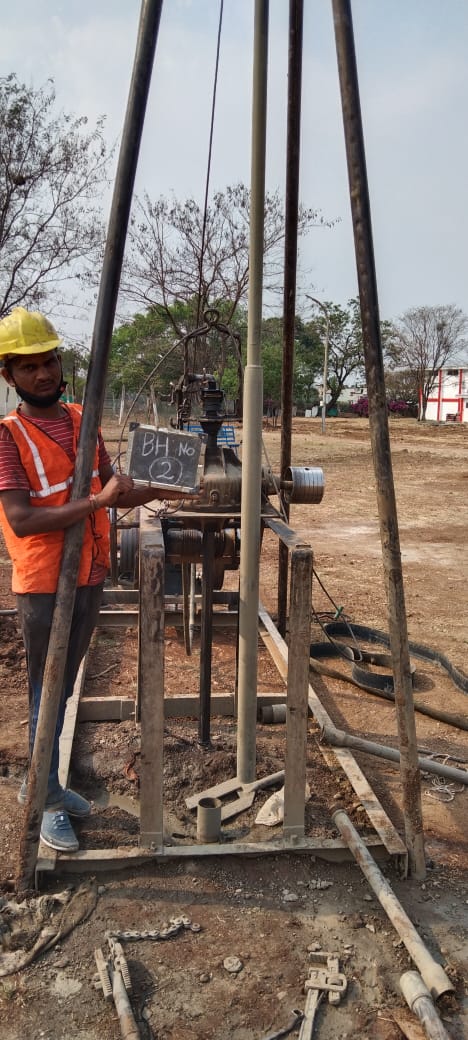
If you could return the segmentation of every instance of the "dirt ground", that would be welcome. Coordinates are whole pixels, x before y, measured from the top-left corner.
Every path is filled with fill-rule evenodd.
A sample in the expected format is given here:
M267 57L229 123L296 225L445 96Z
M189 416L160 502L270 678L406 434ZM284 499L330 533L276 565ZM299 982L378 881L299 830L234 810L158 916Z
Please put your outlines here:
M48 879L48 902L15 909L13 892L22 815L15 796L26 763L27 727L26 669L15 617L0 615L0 817L3 840L0 846L0 933L4 953L31 946L39 929L39 910L49 913L52 895L71 888L76 899L90 902L89 916L47 953L22 970L3 977L0 953L0 1010L3 1040L113 1040L121 1034L115 1010L93 986L95 947L106 949L105 930L159 930L170 918L186 914L201 930L184 929L165 942L149 938L124 941L133 987L131 999L142 1040L263 1040L289 1024L293 1009L305 1009L304 983L310 969L310 951L337 951L349 985L340 1005L320 1004L316 1037L338 1040L354 1036L370 1040L414 1040L423 1035L401 997L398 978L414 964L357 865L301 854L173 859L119 872ZM392 449L410 639L446 654L457 668L466 673L468 427L391 419ZM353 622L387 631L388 626L373 468L367 420L328 419L325 437L317 420L296 420L293 433L293 464L323 467L326 487L322 504L291 507L291 526L314 547L313 606L322 622L337 611ZM426 944L454 983L454 993L438 1003L448 1036L458 1040L468 1035L468 883L467 790L452 784L435 785L430 775L422 774L422 800L428 869L426 881L401 880L392 861L381 864L384 873ZM80 848L134 846L138 839L138 725L126 723L83 723L77 727L72 759L72 782L95 802L92 816L79 827ZM195 720L168 718L165 745L166 842L184 845L196 840L196 824L184 798L236 774L236 729L232 718L212 719L212 748L199 748ZM308 737L306 833L310 836L337 837L330 813L339 800L364 837L373 830L344 773L327 765L320 750L318 728L311 718ZM398 742L394 706L344 681L311 675L311 683L335 724L358 736L397 747ZM137 638L135 630L99 629L92 643L84 696L133 696L136 688ZM438 665L416 659L415 698L467 720L467 700ZM419 749L453 765L468 765L468 733L417 713ZM166 680L168 695L198 693L199 651L186 659L180 632L168 625L166 633ZM357 760L397 830L403 834L399 772L384 761L357 754ZM235 652L233 632L216 632L213 656L213 693L233 693ZM257 774L264 775L284 767L284 727L258 725ZM272 613L276 611L277 541L269 532L262 546L261 597ZM265 794L226 827L226 840L268 840L276 835L254 823ZM260 642L258 691L283 692L284 684ZM13 608L8 558L0 545L0 608ZM264 438L269 462L276 468L279 456L280 430L265 429ZM320 626L312 624L312 640L322 640ZM234 589L238 575L229 574L224 584ZM114 432L104 431L112 452Z

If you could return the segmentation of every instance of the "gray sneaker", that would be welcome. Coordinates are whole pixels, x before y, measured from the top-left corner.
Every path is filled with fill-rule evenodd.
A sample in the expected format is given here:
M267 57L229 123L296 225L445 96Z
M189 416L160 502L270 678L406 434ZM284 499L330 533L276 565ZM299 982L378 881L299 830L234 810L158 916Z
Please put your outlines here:
M84 818L90 815L91 811L91 804L79 794L68 788L60 788L56 796L52 801L49 800L50 809L53 808L63 810L69 815L76 818ZM27 777L22 782L17 798L20 805L24 805L26 801L27 789Z
M77 851L79 847L79 843L71 825L67 814L64 811L60 810L55 812L44 812L43 816L40 836L43 843L52 848L58 851L71 852Z

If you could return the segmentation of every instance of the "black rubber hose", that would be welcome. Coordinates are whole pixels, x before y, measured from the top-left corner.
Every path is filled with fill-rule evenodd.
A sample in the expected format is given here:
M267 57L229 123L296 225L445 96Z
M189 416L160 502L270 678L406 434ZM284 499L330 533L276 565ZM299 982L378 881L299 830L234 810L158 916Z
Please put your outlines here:
M333 637L337 635L357 636L370 642L379 643L388 646L390 642L387 634L366 626L333 621L324 625L324 631L330 638L330 643L310 643L310 668L316 672L346 682L350 682L369 693L391 702L395 700L392 674L372 673L362 665L364 661L382 666L391 665L391 658L387 655L375 654L334 641ZM441 665L461 692L468 693L468 677L454 667L445 655L416 643L410 643L410 652L418 658L433 661ZM419 713L460 730L468 731L468 718L431 707L414 700L414 707ZM322 664L314 659L326 657L342 657L352 662L351 675L346 674Z

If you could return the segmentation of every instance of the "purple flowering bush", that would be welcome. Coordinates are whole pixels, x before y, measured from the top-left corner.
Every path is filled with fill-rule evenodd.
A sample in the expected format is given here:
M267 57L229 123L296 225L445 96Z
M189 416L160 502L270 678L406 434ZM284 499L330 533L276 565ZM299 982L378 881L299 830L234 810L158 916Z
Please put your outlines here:
M412 414L412 408L408 403L402 400L394 399L396 400L389 400L387 403L388 412L395 416L408 416ZM368 400L368 396L363 396L354 403L349 406L352 413L362 418L367 418L369 414Z

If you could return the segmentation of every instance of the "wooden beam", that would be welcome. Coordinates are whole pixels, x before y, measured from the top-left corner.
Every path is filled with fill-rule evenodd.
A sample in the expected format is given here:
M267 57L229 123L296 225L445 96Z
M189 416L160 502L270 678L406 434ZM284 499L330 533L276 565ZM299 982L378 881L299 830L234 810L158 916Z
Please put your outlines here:
M164 586L165 552L161 522L142 509L140 527L140 581L138 702L140 706L141 736L140 797L140 841L142 846L151 848L162 845L163 837L163 753L164 731Z
M294 550L291 556L290 614L290 649L287 676L285 779L283 832L285 839L303 840L305 832L305 800L308 712L309 651L311 612L311 589L313 566L312 551L308 545Z
M163 846L153 849L129 846L105 849L91 849L68 854L60 854L53 868L47 855L38 860L37 872L45 874L53 869L58 873L75 873L104 871L124 869L154 861L193 859L208 856L252 856L275 855L294 852L312 855L331 861L353 861L353 857L344 841L340 838L318 838L306 839L293 845L286 841L245 842L223 842L200 845L195 844ZM364 840L365 845L370 848L375 859L388 860L388 852L377 837Z

